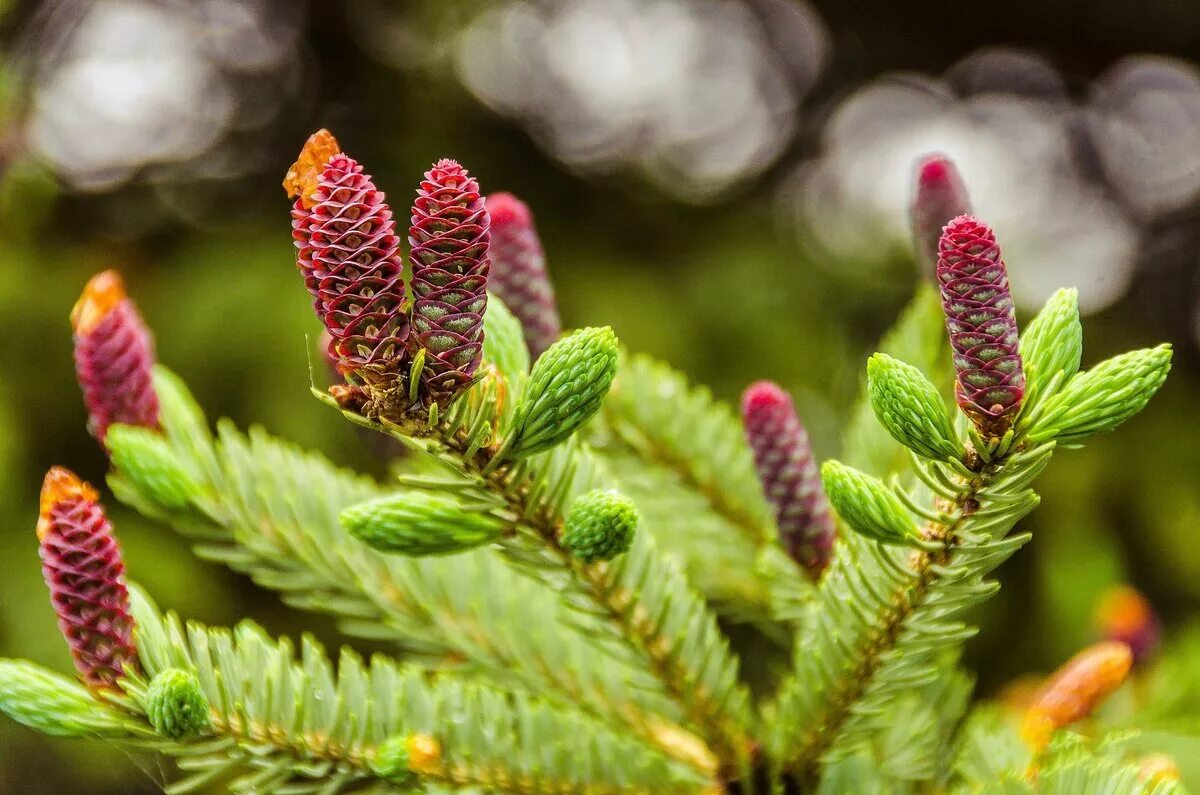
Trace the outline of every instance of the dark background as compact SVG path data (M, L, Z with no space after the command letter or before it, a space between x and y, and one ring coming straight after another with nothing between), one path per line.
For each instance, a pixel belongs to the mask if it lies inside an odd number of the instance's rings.
M1130 581L1147 594L1170 630L1188 621L1200 602L1200 491L1197 487L1197 193L1200 189L1200 86L1191 64L1200 58L1200 4L1173 0L999 3L592 0L525 5L522 27L503 2L8 2L0 1L6 56L0 83L0 397L0 653L71 669L41 583L33 531L38 484L47 466L65 463L96 484L103 481L105 458L87 434L70 358L69 309L91 273L118 266L157 337L160 358L185 377L208 411L324 449L335 461L381 472L369 449L308 395L306 337L318 331L294 268L282 176L307 134L324 125L373 173L400 217L421 173L439 156L457 157L491 190L513 190L534 207L567 325L610 324L629 348L659 355L731 401L750 380L772 377L793 392L822 458L835 455L864 361L920 277L905 236L904 194L913 160L931 146L959 158L981 212L998 226L1025 318L1054 287L1078 284L1085 297L1085 362L1166 338L1177 347L1176 370L1151 407L1118 434L1059 457L1040 483L1043 505L1025 524L1037 540L1002 569L1003 588L967 653L987 695L1018 674L1051 668L1092 637L1092 602L1110 584ZM252 615L276 633L313 628L330 643L338 640L322 620L291 614L243 579L195 560L173 532L113 507L131 575L168 607L215 625ZM0 720L0 793L154 792L158 766L100 744L53 741ZM507 82L501 99L471 80L472 41L512 42L526 58L484 62ZM901 87L900 104L937 128L910 136L865 95L871 86ZM1114 63L1141 54L1174 56L1178 61L1139 61L1133 77L1114 78ZM737 166L737 141L770 141L752 161ZM856 100L870 112L851 124L843 113ZM762 106L743 105L748 85L762 91Z

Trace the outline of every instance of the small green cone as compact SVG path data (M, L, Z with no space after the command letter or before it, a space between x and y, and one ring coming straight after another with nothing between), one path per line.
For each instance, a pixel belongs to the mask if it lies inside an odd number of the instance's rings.
M901 545L916 537L919 531L902 502L880 480L831 459L822 466L822 479L827 495L836 511L851 529L866 537L888 544Z
M146 712L151 724L160 735L173 740L181 740L197 736L209 727L209 704L198 679L193 673L179 669L171 668L158 673L151 682L146 697Z
M583 495L574 502L567 516L561 538L561 543L573 556L586 563L610 560L630 549L639 519L638 510L631 500L615 491L596 490Z
M380 745L372 764L372 768L377 775L393 783L400 784L409 783L414 777L414 773L408 768L411 756L408 745L409 738L404 735L396 735L389 738Z
M563 442L598 411L616 375L618 356L618 342L610 327L580 329L555 343L541 355L535 364L515 414L513 435L507 451L509 457L517 458L545 451Z
M389 495L352 506L342 511L340 518L341 524L352 535L375 549L385 552L415 557L457 553L492 542L503 534L505 527L501 521L476 508L469 509L452 498L424 491L408 491Z
M139 491L163 507L174 509L184 508L199 489L193 480L180 466L167 440L156 430L135 426L115 424L109 427L106 439L112 464L116 471Z
M936 388L919 369L882 353L876 353L868 362L868 394L876 417L893 438L919 455L930 459L943 460L962 457L962 448L955 436L947 408Z

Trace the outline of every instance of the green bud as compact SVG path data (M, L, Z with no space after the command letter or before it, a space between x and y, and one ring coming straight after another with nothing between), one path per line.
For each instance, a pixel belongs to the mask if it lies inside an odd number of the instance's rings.
M566 518L561 538L561 545L575 557L586 563L610 560L629 550L639 521L639 512L631 500L615 491L595 490L581 496L575 500Z
M1140 411L1163 384L1170 369L1172 352L1170 344L1162 344L1154 348L1136 350L1110 358L1089 370L1075 375L1064 388L1048 399L1029 434L1031 440L1037 442L1055 440L1068 443L1081 441L1094 434L1110 431Z
M373 771L380 777L397 784L403 784L408 782L415 776L409 766L411 755L409 749L409 738L404 735L396 735L389 738L379 746L372 764Z
M191 672L171 667L158 673L151 682L145 698L145 706L148 719L158 734L172 740L181 740L195 737L210 727L209 703L197 676Z
M181 467L169 443L158 431L137 426L111 425L105 440L112 463L117 472L140 492L162 506L176 510L187 505L198 489L191 477Z
M868 394L876 417L893 438L918 454L927 458L942 460L962 457L962 446L956 439L948 410L937 389L919 369L882 353L877 353L868 360Z
M597 412L609 390L617 370L618 351L617 340L610 327L581 329L554 343L538 359L523 393L514 418L513 435L507 454L511 457L521 457L551 449L568 438Z
M878 479L831 459L822 466L822 481L831 504L850 528L862 535L889 544L904 544L910 538L916 537L919 531L900 499Z
M85 736L118 737L126 735L125 719L116 710L98 701L83 687L74 681L25 660L0 660L0 710L18 723L49 735L78 737Z
M1079 317L1078 290L1072 288L1058 290L1046 303L1043 308L1020 335L1019 348L1026 372L1029 388L1038 399L1048 397L1043 392L1057 373L1062 373L1060 388L1079 370L1082 352L1082 328Z
M501 521L477 508L468 509L453 498L425 491L406 491L385 496L349 507L340 514L341 525L352 535L377 550L409 556L424 556L456 553L492 542L503 534L505 527Z
M484 339L483 352L483 360L496 366L504 377L510 381L518 380L528 373L530 364L528 350L521 324L499 297L489 293L487 308L483 322Z

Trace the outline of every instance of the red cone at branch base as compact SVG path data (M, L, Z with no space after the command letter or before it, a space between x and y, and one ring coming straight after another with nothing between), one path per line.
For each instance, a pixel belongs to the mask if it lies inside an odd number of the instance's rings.
M103 443L110 425L116 422L156 429L159 419L159 404L152 380L154 357L152 338L131 299L127 297L120 276L111 269L92 277L70 315L74 331L74 356L77 375L83 394L92 434Z
M982 433L1000 437L1011 425L1020 408L1024 395L1025 382L1022 360L1018 351L1018 329L1005 266L994 234L988 226L972 216L959 216L946 225L939 241L936 275L939 284L956 373L956 395L959 406L973 421Z
M481 360L483 340L483 316L486 306L489 269L490 218L476 180L456 161L443 158L426 173L413 204L409 238L412 269L414 347L426 351L421 376L424 394L431 401L445 403L470 382Z
M806 431L795 411L791 398L777 385L767 380L749 386L742 397L742 414L746 437L754 457L756 469L767 500L774 510L781 538L792 557L816 579L828 564L831 557L836 531Z
M59 623L81 678L91 688L115 687L127 664L137 668L138 660L133 640L133 623L119 546L94 489L66 469L55 467L49 471L43 483L37 532L44 576Z

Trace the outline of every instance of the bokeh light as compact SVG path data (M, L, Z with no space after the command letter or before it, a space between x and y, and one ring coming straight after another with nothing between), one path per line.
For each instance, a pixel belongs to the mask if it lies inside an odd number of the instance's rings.
M827 37L818 19L804 4L771 4L771 26L788 32L791 60L777 57L768 40L762 20L741 4L722 0L573 0L537 3L521 0L498 5L482 13L464 29L458 47L458 67L467 86L488 106L521 122L555 157L580 170L605 172L632 166L676 199L703 200L758 174L771 165L791 141L796 124L799 96L818 76L826 61Z
M60 49L40 54L28 131L28 146L76 189L95 191L115 188L146 167L192 161L213 150L229 131L269 123L281 105L281 70L294 60L298 32L296 15L280 14L278 7L265 3L210 0L195 3L145 2L141 0L102 0L76 7L81 18ZM269 80L274 91L253 90L255 78Z

